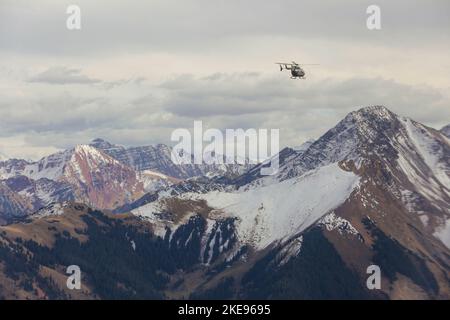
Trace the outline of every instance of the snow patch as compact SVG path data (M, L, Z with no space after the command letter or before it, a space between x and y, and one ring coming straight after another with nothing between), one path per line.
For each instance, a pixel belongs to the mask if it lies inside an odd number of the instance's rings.
M441 240L444 245L448 248L450 249L450 219L447 219L444 224L440 227L437 228L434 234L434 236Z
M419 124L414 124L411 119L405 118L404 117L403 122L408 135L421 157L433 173L436 178L445 186L450 189L450 179L449 175L446 171L445 164L441 162L439 155L442 151L436 143L435 141L436 139L430 135L428 131Z
M424 215L420 215L419 217L421 221L425 227L428 226L429 218L427 215L423 214Z
M132 210L133 214L140 217L144 220L150 222L152 225L154 234L159 237L164 238L168 228L172 231L171 236L175 232L178 227L187 223L188 221L194 214L192 211L183 216L179 221L175 222L170 220L167 216L167 211L164 202L155 201L157 202L152 202L141 207Z
M318 223L318 224L323 226L329 231L335 230L336 229L338 230L340 234L346 233L354 235L356 235L360 233L353 227L349 221L343 218L338 216L333 212L323 217Z
M30 216L33 218L40 219L45 217L54 216L59 216L64 214L64 209L67 205L68 204L64 202L62 203L56 203L47 207L45 207L36 212L36 213Z
M137 177L139 181L143 183L144 190L147 192L155 192L164 188L171 185L172 183L169 177L165 175L155 171L148 170L144 170L144 171L138 173Z
M303 237L301 236L299 237L294 239L290 242L278 253L277 258L279 261L278 266L282 266L286 264L291 258L296 257L300 253L303 241Z

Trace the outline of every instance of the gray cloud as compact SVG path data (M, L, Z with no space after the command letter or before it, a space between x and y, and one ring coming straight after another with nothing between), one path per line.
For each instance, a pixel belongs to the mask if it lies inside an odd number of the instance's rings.
M63 90L46 98L33 96L22 100L0 105L0 118L7 119L0 130L0 136L26 135L27 144L46 146L51 145L58 148L65 148L77 143L87 142L96 137L102 137L121 144L130 145L157 143L170 143L170 134L177 127L192 129L194 120L203 120L204 126L222 129L231 128L279 128L283 145L296 145L311 137L316 138L333 126L349 112L370 104L385 105L396 113L439 127L450 119L449 99L437 89L430 87L415 87L380 78L358 78L346 80L326 79L312 82L296 81L280 81L286 75L274 76L244 73L224 73L198 77L191 75L181 75L155 86L131 84L141 93L137 98L134 94L123 95L123 87L112 87L105 96L102 87L91 92L82 91L76 96Z
M105 89L109 89L108 90L118 86L122 86L128 84L133 84L140 85L146 81L146 78L144 77L133 77L135 78L123 79L112 81L104 81L103 84L102 84Z
M99 136L127 146L163 142L168 143L172 130L179 127L191 128L194 120L203 120L206 127L224 128L281 128L282 145L296 145L311 137L318 137L348 113L362 106L380 104L385 105L393 111L437 128L450 122L450 101L449 88L450 60L446 53L450 48L450 2L443 0L423 1L419 0L375 1L382 8L382 31L367 31L365 9L374 1L362 0L337 1L289 0L262 2L258 0L238 1L190 0L120 1L116 0L100 1L78 0L82 15L82 30L70 31L65 28L65 8L74 2L68 0L31 2L22 0L2 0L0 4L0 86L2 93L0 100L0 144L10 145L7 150L0 145L1 152L20 154L20 149L11 147L20 143L24 156L42 155L44 147L67 148ZM280 73L272 63L280 59L297 60L307 63L320 63L320 67L307 69L307 81L291 81L287 73Z
M333 110L341 115L358 107L373 104L385 105L402 114L415 117L419 120L427 123L438 124L443 118L450 119L449 99L439 89L428 86L412 86L381 78L354 78L345 80L333 79L326 79L312 82L290 81L285 82L276 77L252 76L251 82L246 74L239 76L235 74L228 75L222 74L209 77L197 78L190 76L182 76L164 83L161 87L170 91L169 97L166 108L172 112L181 116L196 118L208 117L220 115L237 116L248 114L252 116L257 113L267 114L278 113L299 113L322 110Z
M65 9L72 1L41 1L34 3L27 1L12 1L4 0L0 6L0 39L0 47L4 50L49 54L80 55L93 54L115 50L140 50L144 47L156 50L172 50L188 52L204 50L205 47L212 47L225 40L239 37L278 36L301 39L324 38L336 41L349 40L367 42L374 41L395 46L409 44L414 46L418 43L428 44L434 41L450 41L449 35L440 31L450 28L450 3L446 0L423 1L419 0L377 0L377 4L382 7L384 29L381 33L368 35L365 26L365 9L374 1L364 0L349 0L345 2L334 0L323 1L305 0L285 0L262 3L258 0L239 1L235 0L223 2L204 0L177 1L173 0L142 1L138 0L129 0L125 6L122 1L100 1L78 0L77 4L82 8L82 29L79 33L68 31L65 27ZM44 6L45 10L36 9Z
M56 67L52 67L38 74L31 77L28 81L31 82L36 82L52 84L92 84L101 82L100 80L91 78L87 76L82 74L80 69L69 68L64 66L58 66Z

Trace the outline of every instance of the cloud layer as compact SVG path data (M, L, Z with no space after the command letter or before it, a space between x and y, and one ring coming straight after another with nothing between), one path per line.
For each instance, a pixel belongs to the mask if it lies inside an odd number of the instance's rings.
M341 1L300 1L288 0L264 3L260 1L220 1L192 0L180 2L164 1L77 1L82 13L82 31L68 31L65 26L67 1L41 1L37 3L4 0L0 5L0 153L16 157L37 158L49 152L101 137L126 145L169 143L171 131L178 127L192 128L193 120L203 120L205 127L226 128L280 128L281 145L298 145L309 138L321 135L349 112L365 105L385 105L393 111L438 128L450 122L450 30L450 5L448 1L378 1L382 14L382 31L368 31L365 25L366 9L371 2L351 0L343 5ZM321 63L316 67L305 67L307 80L291 81L287 72L279 72L273 62L280 60L298 60L305 63Z
M52 84L92 84L100 82L100 80L96 79L89 78L88 76L81 74L81 70L72 68L55 66L35 75L29 79L29 82L34 82Z

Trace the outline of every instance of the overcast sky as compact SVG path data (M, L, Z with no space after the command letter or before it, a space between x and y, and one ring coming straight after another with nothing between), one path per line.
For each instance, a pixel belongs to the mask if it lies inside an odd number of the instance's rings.
M281 145L298 145L310 138L317 138L351 111L367 105L384 105L393 111L439 129L450 121L450 1L403 0L397 1L331 0L327 1L193 0L174 1L110 0L32 1L0 0L0 155L36 159L49 153L100 137L124 145L139 145L170 142L170 134L176 128L193 128L193 120L203 120L204 126L218 128L280 128ZM274 62L293 60L302 63L320 63L306 68L307 80L290 80L288 73L279 71ZM380 5L382 30L371 31L366 28L366 8L371 4ZM81 30L71 31L66 28L66 9L71 3L81 7Z

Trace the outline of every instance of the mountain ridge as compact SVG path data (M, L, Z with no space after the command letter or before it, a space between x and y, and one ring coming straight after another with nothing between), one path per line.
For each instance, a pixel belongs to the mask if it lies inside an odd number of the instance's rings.
M302 148L285 148L280 153L280 170L275 176L259 176L258 169L264 164L257 166L235 179L215 180L188 179L145 194L132 205L126 204L118 215L70 202L51 204L27 220L0 228L0 244L9 243L32 252L42 268L58 271L58 264L79 263L89 272L90 280L86 285L85 297L104 298L126 297L250 299L299 298L320 299L450 299L450 244L447 240L450 233L449 139L440 132L408 118L399 116L381 106L372 106L352 112L318 139ZM366 287L367 267L374 264L381 268L382 278L380 290L371 291ZM24 281L31 281L33 288L42 288L40 269L28 273L12 273ZM85 255L85 249L92 255L102 252L113 239L115 256L103 255L95 261ZM119 266L105 291L100 273L103 267L108 274ZM32 241L17 242L17 234L29 234L33 230L40 231ZM70 293L61 285L47 291L61 297ZM0 252L12 266L7 250L0 247ZM34 293L26 291L17 283L25 297L34 297ZM143 269L149 271L152 278L141 278ZM158 258L152 263L146 247ZM151 290L146 290L136 282L136 277ZM71 256L65 257L63 248L70 248ZM24 257L23 265L31 263Z

